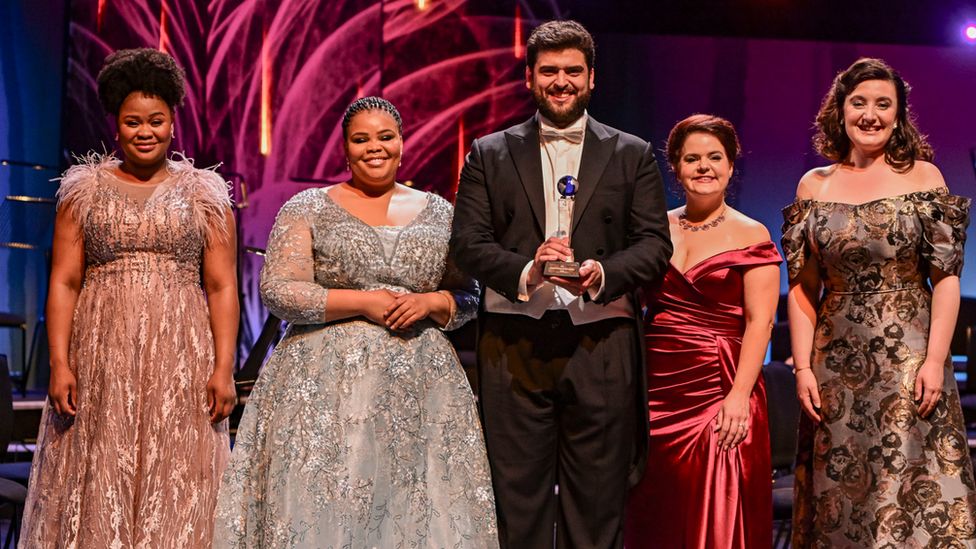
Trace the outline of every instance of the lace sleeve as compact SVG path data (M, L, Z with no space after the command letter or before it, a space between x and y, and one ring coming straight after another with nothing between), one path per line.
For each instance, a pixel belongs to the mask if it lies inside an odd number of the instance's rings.
M449 248L446 255L443 274L438 287L440 292L449 295L451 300L451 306L450 317L447 323L442 329L446 331L455 330L476 317L478 309L480 294L478 282L460 269L454 261L455 255L448 244ZM443 223L445 235L449 235L454 213L454 208L452 204L438 195L430 195L438 224Z
M315 282L311 219L316 209L309 207L317 188L298 194L287 202L278 213L269 240L267 254L260 278L260 288L263 302L274 315L293 324L312 324L325 322L328 289Z
M455 330L476 317L479 304L479 285L476 280L462 272L456 265L449 254L444 273L440 286L441 291L449 292L455 304L451 308L451 316L447 323L442 329L446 331Z

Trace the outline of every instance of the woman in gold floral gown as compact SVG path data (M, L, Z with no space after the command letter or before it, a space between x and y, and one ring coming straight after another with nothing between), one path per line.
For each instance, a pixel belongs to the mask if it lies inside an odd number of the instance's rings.
M108 113L115 114L122 160L93 154L66 172L60 185L47 312L51 362L48 406L44 410L32 469L20 546L25 549L54 548L210 548L218 483L230 453L226 418L236 402L232 371L238 316L234 232L226 183L214 172L194 168L189 161L168 159L175 110L184 96L183 74L171 57L154 49L122 50L110 56L98 77L99 96Z
M914 126L907 102L908 86L894 70L877 59L861 59L837 76L817 115L816 149L835 164L808 172L799 183L796 202L784 210L783 242L790 274L789 311L799 399L806 416L801 422L796 475L793 543L797 548L935 548L976 547L974 532L974 482L959 399L948 350L959 306L960 278L970 199L949 194L939 170L931 163L932 149Z

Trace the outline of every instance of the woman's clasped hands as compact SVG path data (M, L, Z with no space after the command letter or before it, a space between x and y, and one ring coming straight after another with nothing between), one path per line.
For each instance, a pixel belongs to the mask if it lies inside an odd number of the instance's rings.
M449 309L450 305L446 296L438 292L420 293L397 292L386 289L379 289L368 292L371 298L365 308L364 315L371 321L394 331L410 330L416 322L426 319L441 309Z

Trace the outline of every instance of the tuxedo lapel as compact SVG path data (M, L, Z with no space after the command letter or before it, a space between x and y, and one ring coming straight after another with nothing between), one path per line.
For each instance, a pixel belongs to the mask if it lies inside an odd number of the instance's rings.
M538 132L538 124L534 116L523 124L513 127L505 133L506 141L521 182L527 196L540 233L544 235L546 210L542 176L541 156Z
M577 227L584 211L598 184L615 148L617 138L617 134L609 132L606 127L590 117L587 121L580 166L578 178L580 182L580 187L574 204L573 229Z

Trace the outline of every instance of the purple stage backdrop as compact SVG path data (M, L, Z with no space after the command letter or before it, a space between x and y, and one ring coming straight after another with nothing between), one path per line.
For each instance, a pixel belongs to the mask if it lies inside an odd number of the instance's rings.
M186 70L189 89L186 104L177 115L176 150L183 150L200 165L222 163L221 170L235 185L243 245L263 249L277 210L286 199L303 189L346 179L340 122L345 107L358 96L382 95L397 105L403 115L405 140L400 179L452 199L459 167L471 139L528 117L534 110L524 87L524 34L538 22L560 15L554 2L508 2L487 7L461 0L273 0L213 0L209 5L191 0L132 1L114 0L78 0L72 3L66 109L80 114L66 131L66 147L73 152L111 148L116 130L98 107L94 80L105 56L118 48L153 46L171 53ZM257 291L260 256L242 255L246 345L264 317Z
M575 16L585 24L585 14L561 14L556 1L468 2L461 0L213 0L208 4L187 0L77 0L72 3L66 108L73 123L65 129L67 149L77 153L112 146L115 129L97 105L94 79L106 54L121 47L157 46L173 54L187 72L190 95L178 115L176 147L206 166L221 162L223 173L235 183L243 245L263 249L276 211L287 198L305 188L345 179L340 122L342 109L357 96L384 95L400 108L404 118L405 146L401 179L452 199L460 163L472 138L525 119L534 109L523 83L525 38L535 23L561 15ZM791 201L796 182L807 169L825 163L810 150L811 120L834 74L862 55L884 57L914 84L913 103L923 131L929 134L951 190L971 197L976 189L971 153L976 141L970 129L976 113L976 48L842 44L795 41L609 34L597 36L596 89L590 111L597 118L662 145L672 123L693 112L710 112L730 118L740 130L746 156L738 164L734 205L767 225L778 240L781 208ZM264 317L256 287L261 258L249 253L242 256L246 345ZM969 247L970 266L963 280L964 294L976 294L974 247Z
M912 84L910 103L921 131L927 135L936 152L935 159L952 193L976 197L976 130L976 47L941 47L697 37L616 35L598 37L601 57L597 62L597 88L594 92L594 112L607 112L603 119L653 141L661 150L671 125L693 112L709 112L728 118L737 126L744 154L738 163L730 201L740 210L764 223L778 243L782 219L780 209L792 201L798 180L808 169L828 164L811 148L812 124L821 101L835 74L863 55L884 58ZM976 227L970 226L966 266L962 279L963 295L976 295ZM786 273L782 271L784 291Z

